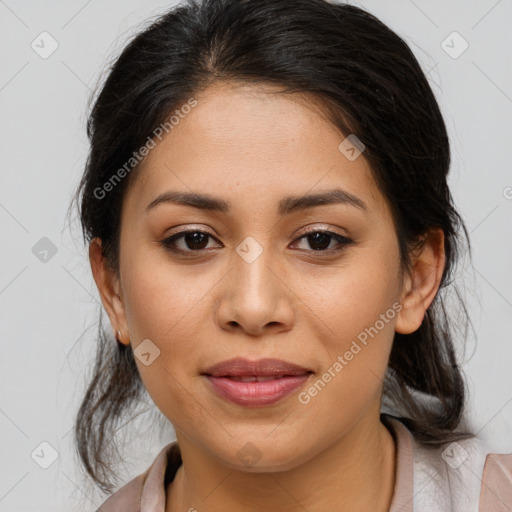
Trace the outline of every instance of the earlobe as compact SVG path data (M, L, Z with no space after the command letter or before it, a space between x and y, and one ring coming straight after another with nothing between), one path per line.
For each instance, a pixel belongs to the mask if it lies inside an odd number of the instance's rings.
M101 238L94 238L91 242L89 248L89 257L92 273L101 298L102 303L108 315L114 332L121 343L128 345L129 341L128 337L122 334L128 331L126 321L124 306L120 294L119 282L117 277L108 266L107 261L103 253ZM118 330L120 334L116 334Z
M441 281L445 265L444 233L441 228L430 229L426 235L422 244L411 256L413 268L410 274L405 277L402 298L402 309L397 316L395 327L395 332L403 334L409 334L416 331L421 325L427 310L437 294Z

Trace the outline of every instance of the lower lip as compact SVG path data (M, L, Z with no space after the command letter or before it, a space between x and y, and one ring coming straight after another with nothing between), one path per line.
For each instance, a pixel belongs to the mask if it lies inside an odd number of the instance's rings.
M218 395L239 405L250 406L262 406L274 404L304 384L308 379L310 374L303 375L283 377L279 379L270 380L262 382L244 382L236 381L226 377L218 377L206 376L209 381L212 385L214 390Z

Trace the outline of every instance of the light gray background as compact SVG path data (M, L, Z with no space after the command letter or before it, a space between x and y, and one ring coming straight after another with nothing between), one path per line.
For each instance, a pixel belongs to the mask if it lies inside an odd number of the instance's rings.
M94 511L105 498L87 487L77 466L70 430L92 359L95 340L98 298L76 221L67 227L65 213L84 166L88 148L85 130L88 97L110 58L118 53L125 42L148 17L162 12L175 3L155 0L73 1L0 0L1 67L0 71L1 143L0 225L2 235L0 277L1 338L0 453L0 512ZM471 394L471 418L474 429L498 451L512 451L512 291L512 228L511 116L512 112L512 0L446 1L395 0L384 2L375 0L359 2L407 40L428 75L445 117L452 144L452 172L450 180L455 199L468 226L474 249L474 269L461 270L458 282L465 285L477 336L468 339L464 365ZM153 435L151 427L136 437L133 455L121 470L120 481L127 481L145 469L172 433L172 429ZM44 30L50 33L60 46L45 60L30 47ZM49 469L43 469L30 457L43 441L49 443L59 455ZM455 30L469 43L469 48L455 60L440 45ZM44 263L31 250L42 237L47 237L56 245L57 253ZM461 41L448 39L456 52Z

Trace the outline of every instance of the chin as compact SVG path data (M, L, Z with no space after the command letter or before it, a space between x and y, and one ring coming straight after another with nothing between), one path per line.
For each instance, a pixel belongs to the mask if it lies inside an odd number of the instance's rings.
M251 473L277 472L286 471L293 469L308 459L308 455L299 453L300 446L292 443L286 445L276 439L262 437L260 441L253 435L250 440L245 442L238 439L228 447L228 451L217 455L218 461L235 470ZM240 446L233 452L233 445ZM279 449L275 448L279 445Z

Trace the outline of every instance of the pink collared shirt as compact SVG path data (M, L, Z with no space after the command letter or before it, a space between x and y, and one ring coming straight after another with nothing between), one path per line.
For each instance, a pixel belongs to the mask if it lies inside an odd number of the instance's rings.
M381 416L395 439L397 450L395 487L389 512L512 512L512 454L498 454L486 452L484 443L478 438L468 439L436 446L430 446L419 442L401 421L387 414ZM165 484L166 470L168 482L172 480L181 463L179 447L175 441L164 447L147 470L130 481L109 497L96 512L165 512L166 491Z

